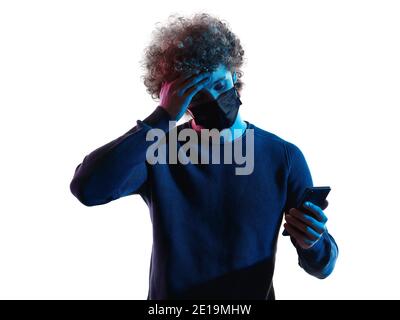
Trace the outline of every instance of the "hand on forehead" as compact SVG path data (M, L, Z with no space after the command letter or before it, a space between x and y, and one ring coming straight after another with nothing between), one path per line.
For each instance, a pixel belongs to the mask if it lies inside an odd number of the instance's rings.
M222 64L221 64L214 70L209 72L211 73L210 80L209 84L205 86L205 88L210 89L219 82L222 82L223 80L227 81L231 80L232 82L232 75L230 71Z

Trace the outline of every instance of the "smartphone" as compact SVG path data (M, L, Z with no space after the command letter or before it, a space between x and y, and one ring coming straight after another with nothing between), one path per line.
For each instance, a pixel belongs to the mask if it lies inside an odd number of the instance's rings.
M316 205L320 207L322 207L331 189L329 186L323 186L319 187L307 187L304 191L300 201L297 205L296 208L301 209L303 209L303 203L307 201L311 202Z
M299 202L296 206L296 208L303 211L307 211L307 209L303 207L304 202L308 201L320 207L323 207L325 199L326 199L331 189L329 186L322 186L318 187L307 187L304 191L302 197L301 197ZM285 229L282 234L283 235L289 235Z

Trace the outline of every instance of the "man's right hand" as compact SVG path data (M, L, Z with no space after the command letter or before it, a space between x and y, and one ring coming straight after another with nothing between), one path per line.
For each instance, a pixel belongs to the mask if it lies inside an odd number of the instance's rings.
M160 92L160 102L159 106L164 108L169 114L173 120L178 121L184 114L190 103L192 98L207 85L208 85L211 78L211 72L207 72L199 73L199 71L195 71L195 73L185 73L181 75L173 81L163 83Z

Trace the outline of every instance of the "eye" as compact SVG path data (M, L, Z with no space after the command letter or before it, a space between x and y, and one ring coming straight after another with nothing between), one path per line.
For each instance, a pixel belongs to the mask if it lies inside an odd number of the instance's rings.
M217 90L221 90L225 87L223 83L218 83L214 88Z

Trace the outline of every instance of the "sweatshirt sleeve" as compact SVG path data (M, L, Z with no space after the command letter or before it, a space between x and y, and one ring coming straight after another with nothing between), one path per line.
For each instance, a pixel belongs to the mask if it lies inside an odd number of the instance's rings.
M166 133L169 128L169 122L171 118L166 110L159 106L143 121L137 120L137 125L119 137L96 149L84 157L83 161L76 167L70 186L71 193L83 204L87 206L92 206L104 204L124 196L140 193L141 188L145 186L147 179L146 150L155 141L146 141L146 136L148 131L154 128L161 129Z
M321 279L325 278L330 275L334 268L338 255L338 247L333 237L325 230L320 239L309 249L303 249L297 245L295 240L291 236L291 241L295 247L298 254L298 263L307 273ZM313 180L306 160L301 150L296 145L286 141L286 152L288 161L289 171L287 183L287 198L285 206L285 210L287 213L289 209L297 206L297 204L301 201L301 197L305 188L313 186Z
M332 237L326 229L321 238L314 244L314 246L308 249L304 249L296 245L293 238L291 239L298 253L299 259L298 263L306 272L320 279L324 279L330 275L334 269L338 255L338 247L333 237Z

